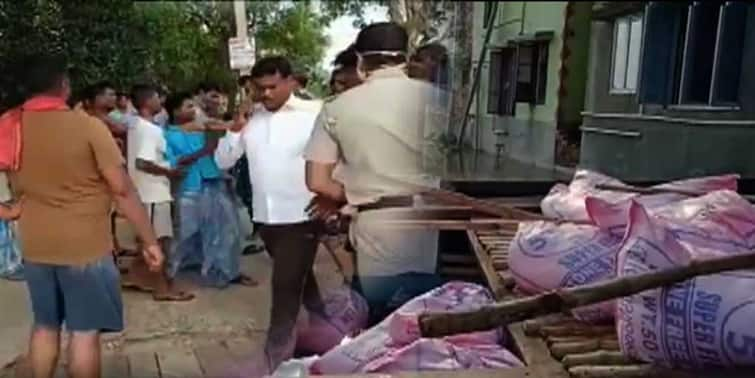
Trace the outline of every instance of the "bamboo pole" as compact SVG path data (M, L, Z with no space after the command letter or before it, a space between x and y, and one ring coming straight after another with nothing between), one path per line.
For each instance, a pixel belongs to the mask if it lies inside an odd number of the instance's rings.
M454 313L434 313L422 315L419 320L422 337L440 337L457 334L488 330L539 316L563 312L576 308L638 293L644 291L674 284L698 276L719 273L725 271L748 269L755 268L755 253L750 253L703 261L693 261L687 265L633 276L624 277L593 284L557 290L530 297L517 299L484 307L474 311Z
M457 220L423 220L401 219L375 219L369 221L370 227L394 229L427 229L450 230L458 230L462 231L483 229L492 230L497 230L502 226L511 225L516 226L521 222L504 219Z
M610 191L626 192L644 194L662 194L666 193L677 194L693 197L701 196L706 194L705 192L693 191L681 189L655 187L645 188L626 185L623 186L607 184L598 184L595 189Z

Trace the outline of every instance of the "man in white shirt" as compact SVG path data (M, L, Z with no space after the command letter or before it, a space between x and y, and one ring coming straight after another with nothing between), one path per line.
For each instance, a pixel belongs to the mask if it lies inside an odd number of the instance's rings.
M152 122L155 115L163 109L157 90L151 86L136 85L132 93L132 101L138 112L138 116L128 130L127 144L128 158L128 171L135 185L142 202L146 208L156 235L164 251L170 251L170 243L173 236L171 180L182 177L182 171L170 167L165 155L167 147L162 128ZM158 301L184 301L193 299L194 295L176 290L168 276L164 272L157 277L150 277L149 281L155 280L153 298ZM152 285L142 283L144 271L137 265L130 270L129 276L134 287L150 290Z
M245 153L249 163L249 172L253 190L252 201L254 222L261 224L260 235L273 261L271 322L266 343L267 369L273 369L281 362L292 356L295 343L294 329L302 298L307 307L316 311L321 308L319 294L312 268L318 244L317 230L304 211L313 196L307 188L305 181L305 163L303 153L321 106L319 102L303 100L292 95L296 85L289 62L284 57L267 57L256 63L251 74L255 86L260 95L261 106L256 106L247 124L236 122L219 144L215 154L216 162L221 169L230 169Z

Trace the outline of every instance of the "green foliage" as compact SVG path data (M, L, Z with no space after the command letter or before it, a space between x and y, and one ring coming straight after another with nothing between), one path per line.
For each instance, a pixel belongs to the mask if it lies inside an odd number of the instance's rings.
M388 5L389 1L385 0L375 0L371 1L357 0L334 0L332 1L321 1L320 5L320 9L324 16L331 20L335 19L342 15L349 15L355 18L354 27L361 28L365 26L366 22L364 16L364 9L373 5Z
M310 6L303 2L298 2L291 4L282 4L267 16L265 22L255 26L255 38L257 42L258 55L264 56L273 54L286 56L291 60L296 70L308 70L319 65L329 42L324 30L327 26L326 18L315 13Z
M176 2L137 2L137 10L144 24L149 42L150 74L154 79L166 84L174 91L192 91L200 81L207 80L217 82L228 90L234 87L235 80L234 73L228 69L225 57L227 39L231 32L230 22L223 18L223 13L214 7L191 7L195 4Z
M15 82L19 59L28 54L59 51L66 56L72 69L72 82L75 93L85 86L100 80L108 80L125 89L138 82L162 83L174 90L191 90L201 81L212 80L231 91L235 88L236 73L228 68L227 39L235 34L233 3L229 1L188 1L184 2L111 0L16 0L0 2L0 73L0 110L18 101L23 84ZM328 43L325 29L332 20L344 14L360 17L363 6L376 2L354 1L321 1L318 13L308 2L247 1L250 26L253 31L259 55L274 53L289 56L297 70L307 71L311 79L310 90L321 95L326 87L327 74L319 66Z

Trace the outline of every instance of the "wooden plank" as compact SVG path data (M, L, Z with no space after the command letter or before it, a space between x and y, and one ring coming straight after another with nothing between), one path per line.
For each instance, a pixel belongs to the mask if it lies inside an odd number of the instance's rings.
M545 342L539 338L532 338L525 336L521 323L516 323L508 326L509 331L519 349L521 355L527 365L535 376L546 378L565 378L570 377L568 373L560 363L552 358Z
M501 225L505 225L509 223L518 223L518 221L503 219L488 219L466 220L445 220L401 219L376 219L370 221L370 225L375 227L396 228L409 230L414 229L458 230L456 231L477 230L489 230L498 229Z
M160 377L157 359L155 353L133 353L128 356L131 376L133 378L160 378Z
M228 349L218 343L202 345L195 348L194 352L205 378L220 378L235 365L235 361L231 356Z
M530 208L539 208L543 198L543 196L518 196L516 197L496 197L488 198L488 200L508 206Z
M498 246L499 245L510 245L515 235L516 234L512 233L507 235L501 235L497 237L479 237L479 239L482 243L487 244Z
M492 291L495 298L498 299L503 298L505 295L510 294L509 290L505 287L494 267L490 257L478 240L476 235L472 230L468 230L467 235L473 251L478 261L480 267L487 282L489 287Z
M195 354L190 350L166 350L157 353L161 378L201 378L203 375Z
M111 354L103 356L102 361L102 377L107 378L118 378L123 377L128 378L130 375L130 370L128 358L126 355L120 354Z
M436 220L440 219L447 220L467 220L471 218L490 217L490 216L466 206L441 206L432 205L419 208L411 207L396 207L381 209L380 216L384 216L388 218L394 218L412 220Z
M434 188L425 188L424 194L441 202L454 205L470 207L476 210L489 215L502 218L515 219L548 219L541 215L498 203L493 201L476 198L457 192Z
M493 261L492 264L493 268L495 271L499 271L503 270L508 269L509 265L507 261Z

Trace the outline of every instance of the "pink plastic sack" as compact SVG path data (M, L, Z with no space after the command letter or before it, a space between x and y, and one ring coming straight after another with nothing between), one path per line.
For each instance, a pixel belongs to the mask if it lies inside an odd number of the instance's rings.
M323 354L339 344L344 337L355 335L366 327L368 319L368 306L364 298L349 288L344 286L326 292L322 295L324 307L323 313L307 312L297 320L297 349L318 354Z
M461 282L452 282L409 301L376 326L361 334L349 342L338 346L324 355L312 364L309 372L317 374L392 373L409 371L475 369L519 367L523 365L518 358L501 346L501 332L496 330L459 335L436 339L421 339L418 324L418 317L421 313L436 311L460 311L471 310L494 302L488 290L478 285Z
M694 197L660 206L653 207L643 206L654 216L681 222L726 222L727 217L733 220L747 216L742 214L751 211L752 205L738 194L729 190L718 190L699 197ZM588 214L591 222L601 228L609 230L616 234L623 234L629 219L628 212L633 200L616 203L611 203L597 198L589 197L585 201Z
M678 201L691 198L687 195L672 193L641 195L634 193L600 190L595 187L599 185L626 186L623 182L605 175L587 170L578 170L569 186L561 184L555 185L541 203L541 210L544 215L554 218L576 221L586 221L590 220L586 207L585 200L589 197L596 198L612 204L624 202L633 199L638 201L649 210ZM656 186L659 188L674 189L700 193L702 194L718 190L737 190L738 175L723 175L717 176L705 177L676 181Z
M596 225L565 223L559 224L541 221L521 223L509 250L509 267L519 290L527 294L535 294L550 290L587 284L614 278L616 269L615 260L626 229L629 207L633 201L642 201L639 197L613 203L594 197L584 199L589 221ZM657 201L659 197L644 198L651 202L652 214L661 218L679 221L673 231L679 240L698 240L707 235L707 240L717 240L709 234L728 232L728 228L747 228L746 213L751 204L732 191L716 191L703 196L673 201L661 206L662 201ZM613 319L616 309L611 301L576 309L572 313L578 319L589 322L599 322ZM713 248L726 248L716 243Z
M520 291L526 294L535 294L554 289L582 285L609 279L615 277L615 261L622 235L615 236L593 225L580 225L569 223L558 224L551 222L535 221L520 223L518 230L509 250L509 269ZM581 321L598 322L613 319L614 309L612 301L577 309L572 313Z
M747 270L698 277L669 287L652 290L617 300L617 328L622 351L630 357L672 368L692 369L696 368L755 364L755 335L751 322L755 315L755 271ZM633 203L629 210L629 227L618 256L618 275L624 277L686 264L693 259L706 259L733 253L746 253L753 248L752 237L755 232L755 212L750 205L740 209L726 209L693 217L693 222L678 222L672 218L651 217L639 203ZM713 232L708 227L716 224L724 225Z

